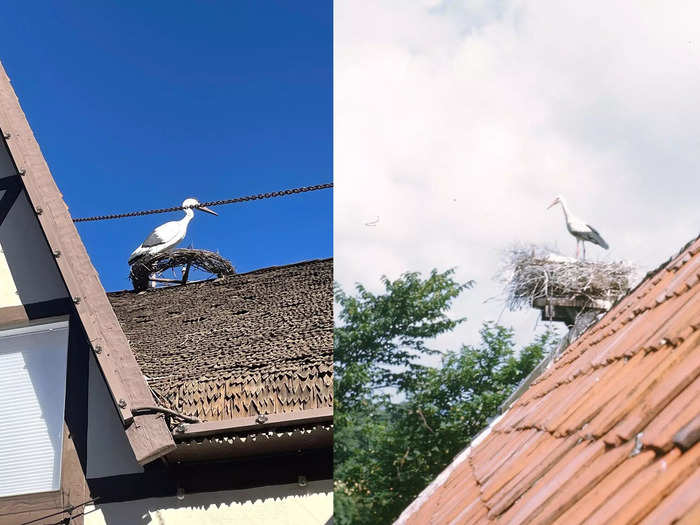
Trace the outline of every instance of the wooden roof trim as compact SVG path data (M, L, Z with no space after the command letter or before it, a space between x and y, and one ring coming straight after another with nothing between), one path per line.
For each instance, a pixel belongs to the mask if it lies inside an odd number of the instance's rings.
M329 422L333 420L333 407L324 407L323 408L311 409L286 413L273 414L262 416L254 416L189 424L184 423L176 428L173 433L178 440L191 438L256 430L265 430L276 428L304 425L323 422Z
M216 436L196 438L178 443L178 447L166 456L166 461L170 463L209 462L245 460L257 456L261 457L278 455L279 460L283 463L290 453L295 456L302 452L307 452L313 450L325 449L332 453L333 443L333 435L332 426L324 424L306 427L302 430L291 429L281 429L277 431L264 431L260 433L242 433L238 436ZM332 472L332 466L329 461L328 467Z
M3 134L9 134L6 143L17 168L25 173L21 178L51 250L59 255L56 261L93 349L100 347L101 351L94 354L126 429L126 434L139 464L145 464L175 448L175 444L162 416L154 415L132 416L130 407L152 404L152 394L126 339L68 211L19 103L4 68L0 63L0 124Z

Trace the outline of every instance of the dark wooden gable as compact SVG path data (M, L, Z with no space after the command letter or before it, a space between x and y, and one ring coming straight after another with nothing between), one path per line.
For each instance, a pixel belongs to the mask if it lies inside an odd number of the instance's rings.
M4 164L4 175L5 190L0 197L6 206L13 197L16 203L24 199L26 212L31 212L43 238L43 257L53 259L52 266L58 273L67 296L79 319L109 388L137 461L143 465L166 454L176 446L162 417L152 414L134 415L131 410L154 404L151 392L131 351L127 340L112 309L88 255L21 108L4 69L0 65L0 127L9 159ZM12 322L26 322L30 317L31 310L46 301L33 302L23 298L19 303L7 306L14 309L0 312L0 320L12 317ZM5 255L0 262L14 259L14 267L31 262L28 256L13 251ZM20 275L19 271L12 269L11 274ZM14 212L9 208L8 217Z

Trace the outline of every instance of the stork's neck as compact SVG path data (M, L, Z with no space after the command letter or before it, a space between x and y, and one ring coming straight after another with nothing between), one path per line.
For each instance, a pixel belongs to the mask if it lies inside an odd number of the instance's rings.
M570 217L570 212L565 200L562 198L560 198L560 203L564 213L566 221L567 220L568 221Z
M194 216L194 212L193 212L192 208L188 208L184 210L185 216L180 221L186 224L187 224L191 221Z

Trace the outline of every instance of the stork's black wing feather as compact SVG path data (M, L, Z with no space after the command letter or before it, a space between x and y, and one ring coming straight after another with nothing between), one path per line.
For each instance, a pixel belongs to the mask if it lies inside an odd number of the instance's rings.
M145 239L141 246L144 247L150 247L157 246L162 244L166 241L154 231Z
M587 241L591 242L600 246L605 249L609 249L609 246L599 233L595 228L588 224L587 223L588 228L592 231L586 233L585 237Z

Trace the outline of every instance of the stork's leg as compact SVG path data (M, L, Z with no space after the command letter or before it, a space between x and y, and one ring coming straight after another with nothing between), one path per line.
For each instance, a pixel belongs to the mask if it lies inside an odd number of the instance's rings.
M576 239L576 258L579 259L580 247L580 243L579 239Z
M583 259L585 262L586 256L585 245L585 241L582 241L583 251Z

